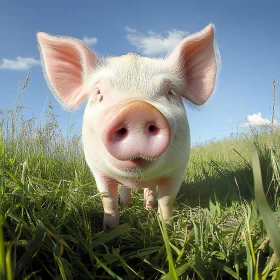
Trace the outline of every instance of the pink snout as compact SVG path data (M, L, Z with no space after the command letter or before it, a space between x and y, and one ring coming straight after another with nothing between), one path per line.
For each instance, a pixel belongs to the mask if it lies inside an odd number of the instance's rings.
M103 142L107 150L112 156L121 161L142 159L151 160L157 158L165 151L169 144L171 135L171 131L170 126L167 120L161 112L153 106L143 101L133 101L121 108L105 129L102 136L103 138Z

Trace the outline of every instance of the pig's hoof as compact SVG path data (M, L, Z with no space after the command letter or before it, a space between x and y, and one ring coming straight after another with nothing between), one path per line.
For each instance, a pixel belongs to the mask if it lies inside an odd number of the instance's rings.
M163 218L161 214L158 212L157 213L158 217L159 216L160 221L165 223L167 225L172 226L173 222L172 217L167 218Z
M153 205L152 201L144 201L144 208L149 211L150 211L154 208Z
M131 203L131 200L129 199L120 199L120 204L125 205L127 205Z
M154 208L155 200L156 200L155 195L155 190L153 189L145 188L144 191L144 208L147 210L152 210Z
M131 201L132 197L131 189L129 188L127 188L123 186L121 189L120 202L120 204L124 205L128 205Z
M116 228L119 224L119 216L113 215L114 214L104 213L103 224L103 230L106 230L108 228L112 228L110 229Z

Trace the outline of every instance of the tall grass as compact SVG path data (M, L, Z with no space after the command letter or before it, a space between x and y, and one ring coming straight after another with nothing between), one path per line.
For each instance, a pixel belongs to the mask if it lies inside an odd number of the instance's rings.
M0 130L0 279L280 279L277 258L280 235L277 240L280 205L279 193L280 171L280 129L255 131L250 135L240 135L219 141L213 141L193 148L183 184L175 206L173 226L161 224L155 211L149 212L143 209L142 191L134 191L133 202L129 207L120 207L121 225L112 231L102 232L103 209L94 180L84 160L80 137L72 133L65 136L61 131L51 104L46 108L44 121L40 121L35 118L25 119L25 111L30 110L21 103L21 97L28 84L29 76L18 94L13 109L1 111ZM255 203L255 195L252 162L252 155L254 150L258 151L260 166L254 164L255 179L258 192L263 191ZM255 156L254 163L259 159Z

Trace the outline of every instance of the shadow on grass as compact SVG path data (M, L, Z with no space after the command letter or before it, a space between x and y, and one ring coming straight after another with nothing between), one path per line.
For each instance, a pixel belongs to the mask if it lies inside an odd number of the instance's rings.
M233 201L240 201L241 198L247 200L248 202L252 201L253 197L252 174L248 167L243 169L237 170L220 176L210 177L195 183L196 184L191 183L183 182L179 193L177 197L177 203L183 203L193 208L199 206L204 208L209 206L209 199L215 200L224 206L230 206Z
M254 188L252 166L247 162L243 167L243 168L226 165L212 161L207 164L208 168L201 167L201 178L196 178L195 183L187 182L187 179L183 182L176 201L180 204L181 203L193 208L199 206L203 208L208 207L210 199L219 202L222 206L227 207L231 206L232 202L240 202L244 200L250 203L254 200ZM270 205L274 205L277 189L276 185L277 183L274 179L274 173L271 160L270 150L264 150L260 155L260 159L265 192ZM188 177L188 173L186 173L186 178Z

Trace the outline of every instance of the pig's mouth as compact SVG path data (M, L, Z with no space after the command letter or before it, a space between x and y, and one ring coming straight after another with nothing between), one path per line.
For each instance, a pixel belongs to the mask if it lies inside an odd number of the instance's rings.
M118 168L122 170L128 171L128 170L132 171L141 169L143 171L148 168L155 163L158 157L153 158L138 154L126 160L118 160L114 165Z
M132 169L139 168L144 169L142 170L149 168L157 158L152 158L146 157L142 155L138 155L131 158L130 158L128 163L129 167L128 168Z
M154 157L149 157L139 154L137 155L136 155L130 158L129 160L132 161L142 160L145 161L153 161L157 159L159 157L156 157L152 158Z

